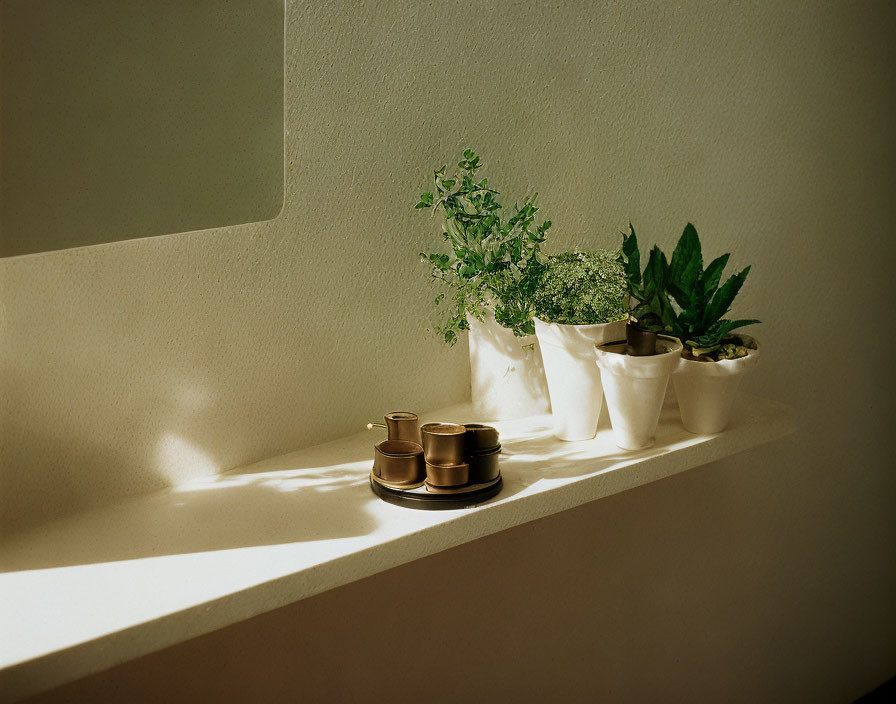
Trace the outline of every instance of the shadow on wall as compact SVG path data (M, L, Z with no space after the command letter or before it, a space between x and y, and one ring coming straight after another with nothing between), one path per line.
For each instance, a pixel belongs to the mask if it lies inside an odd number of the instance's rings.
M69 397L61 404L37 404L28 389L27 375L10 378L5 388L0 455L5 490L0 493L0 533L7 536L66 515L134 496L158 491L195 478L220 472L220 462L191 437L214 413L213 401L200 384L178 381L178 374L163 370L146 370L150 390L145 394L157 408L157 421L148 427L141 427L138 404L142 402L114 372L99 365L92 367L93 355L83 355L60 382L59 399ZM122 413L110 414L102 395L113 391L125 398ZM155 452L140 463L135 456L135 445L154 436ZM93 393L69 394L65 387L80 384ZM59 360L65 353L65 344L55 354ZM135 471L135 467L146 467L152 471ZM55 376L55 370L47 370L47 376Z
M248 272L232 267L226 250L217 255L208 298L218 303L183 316L179 303L197 279L196 271L181 255L182 241L151 240L154 256L150 262L138 246L112 246L125 261L116 266L94 265L88 285L63 276L66 270L55 254L42 259L60 269L60 290L71 290L66 301L53 297L51 310L15 324L2 341L3 392L0 398L0 534L6 536L66 515L159 490L308 444L290 413L301 405L303 393L311 393L279 367L301 365L303 349L287 356L290 341L278 339L262 344L256 330L241 324L236 311L246 294ZM170 286L175 295L160 296L151 283L164 274L174 279ZM41 296L39 284L22 275L23 296ZM54 331L53 344L36 342L49 330ZM287 327L267 322L271 328L284 332ZM149 354L155 345L164 352ZM256 318L266 319L257 308Z

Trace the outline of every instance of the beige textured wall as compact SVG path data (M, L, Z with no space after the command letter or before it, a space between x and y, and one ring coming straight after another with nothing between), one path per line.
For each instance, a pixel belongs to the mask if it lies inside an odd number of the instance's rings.
M0 3L0 108L0 256L11 256L270 219L280 211L283 200L283 40L284 0L226 0L191 2L174 0L5 0Z
M615 244L617 231L631 217L644 239L671 245L688 219L697 224L710 255L733 250L732 264L755 266L736 311L762 318L763 363L751 381L757 391L797 406L802 430L792 440L450 551L204 638L58 692L57 700L87 692L144 691L180 660L168 690L215 691L226 700L303 684L310 700L406 700L397 679L376 680L369 665L374 654L404 648L419 669L406 680L414 693L443 652L454 673L480 656L501 669L489 690L495 701L530 701L557 689L571 701L848 701L896 672L896 585L893 464L885 440L891 431L893 375L885 282L893 257L894 15L885 3L672 4L350 3L289 3L287 10L287 193L285 210L276 222L1 262L3 313L3 520L6 528L74 509L98 497L151 488L337 435L392 407L432 408L466 395L465 350L446 350L422 334L431 290L414 254L434 238L429 220L410 209L429 168L474 145L483 153L491 179L513 194L537 186L545 213L556 223L553 247ZM458 608L484 586L493 611L479 603L470 622L419 608L412 617L436 619L430 632L371 612L371 604L397 602L396 594L439 595ZM484 677L481 663L467 685L439 685L432 699L470 692ZM426 388L419 381L438 368L447 373L444 387ZM866 326L884 335L879 347L860 340Z

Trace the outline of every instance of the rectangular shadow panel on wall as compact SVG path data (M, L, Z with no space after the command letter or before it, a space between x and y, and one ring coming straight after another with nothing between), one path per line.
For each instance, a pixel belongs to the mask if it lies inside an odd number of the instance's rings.
M278 216L283 200L283 40L284 0L0 0L0 256L9 256L267 220Z

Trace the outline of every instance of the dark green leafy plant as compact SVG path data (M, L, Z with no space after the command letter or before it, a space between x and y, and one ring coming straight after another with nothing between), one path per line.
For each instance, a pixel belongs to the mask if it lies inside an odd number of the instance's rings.
M674 336L678 337L694 357L718 351L723 341L735 329L761 322L754 319L731 320L724 318L741 288L750 270L750 266L729 277L720 288L719 284L730 255L726 253L715 259L704 269L701 244L695 227L688 223L673 252L666 275L666 289L678 308L670 329Z
M618 261L623 267L627 289L630 299L630 314L639 328L652 332L666 332L674 324L674 311L666 294L666 281L669 265L663 252L655 245L650 252L647 264L642 274L640 266L640 251L635 231L630 222L628 234L623 233L623 242Z
M723 343L733 330L761 321L753 319L731 320L724 318L741 288L750 270L749 266L731 277L719 288L719 284L730 255L727 253L715 259L704 269L701 244L695 227L689 223L685 228L669 262L656 245L652 250L643 276L640 271L640 257L634 228L630 225L630 234L623 234L622 253L619 260L625 268L628 290L632 300L631 315L643 329L673 335L681 340L688 355L696 358L712 354L718 356ZM732 344L727 344L724 356L743 356L739 349L745 346L737 342L733 346L736 352L729 354Z
M434 300L441 314L435 328L448 344L455 344L459 330L467 329L467 314L483 320L485 306L493 305L496 321L519 336L533 333L531 301L544 265L539 258L540 247L551 224L549 220L538 226L535 222L537 194L530 196L505 219L498 198L499 192L489 187L486 177L477 182L476 173L481 166L480 157L468 148L458 166L460 170L448 176L444 166L433 174L433 191L422 194L415 208L430 208L442 214L442 235L448 246L448 252L420 253L423 260L431 266L433 276L450 287L450 294L441 294Z
M617 260L617 253L602 250L592 252L572 251L548 257L544 271L533 299L534 316L546 321L567 324L599 324L621 320L626 317L626 281L623 268Z

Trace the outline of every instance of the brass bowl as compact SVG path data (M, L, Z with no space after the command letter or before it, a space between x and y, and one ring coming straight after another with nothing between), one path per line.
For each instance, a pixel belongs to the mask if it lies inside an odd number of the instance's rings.
M426 480L428 484L438 487L453 487L466 485L469 480L469 475L470 467L468 463L462 462L450 465L436 465L426 461Z
M444 466L457 465L464 461L464 440L466 429L463 425L448 423L427 423L421 427L422 434L424 454L427 463Z
M389 440L406 440L422 445L422 440L418 417L416 414L408 412L391 412L384 416Z
M424 462L422 446L415 442L404 440L386 440L375 445L375 454L373 470L374 475L391 484L400 485L414 485L419 486L424 480L426 473Z
M470 455L476 453L490 452L499 446L499 433L494 427L481 424L465 424L465 454Z
M468 461L470 469L469 474L469 480L471 484L485 483L494 480L500 475L499 456L502 448L499 446L487 452L473 454L469 456Z

